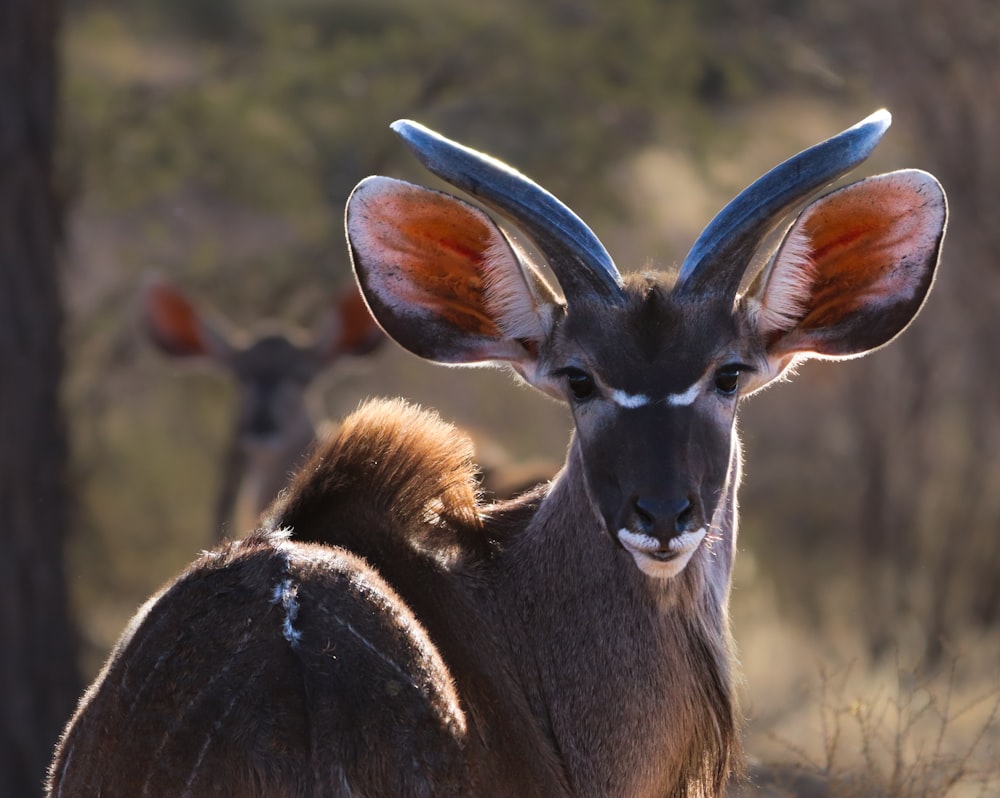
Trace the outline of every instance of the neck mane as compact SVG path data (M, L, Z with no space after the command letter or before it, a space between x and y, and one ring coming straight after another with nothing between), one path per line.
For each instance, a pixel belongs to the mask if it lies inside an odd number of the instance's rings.
M714 586L727 583L732 564L732 548L720 544L700 550L681 574L667 582L654 581L637 569L631 556L614 541L591 508L584 481L579 446L573 442L566 466L526 527L512 542L503 559L502 597L518 607L509 636L525 672L520 681L531 686L533 711L549 723L577 795L614 793L618 784L622 795L694 796L720 785L741 754L737 736L738 716L729 665L732 646L726 604L729 593ZM615 734L604 739L580 719L597 717ZM728 510L717 514L721 522L732 517Z

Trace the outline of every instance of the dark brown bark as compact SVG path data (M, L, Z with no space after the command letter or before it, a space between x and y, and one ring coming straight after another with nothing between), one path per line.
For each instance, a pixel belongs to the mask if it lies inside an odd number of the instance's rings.
M0 6L0 546L0 736L0 796L40 795L47 765L62 724L66 721L79 690L73 634L69 620L63 562L63 541L68 527L70 503L66 478L66 437L59 404L59 381L62 369L61 333L62 319L57 270L62 210L54 185L53 155L56 125L58 0L5 0Z

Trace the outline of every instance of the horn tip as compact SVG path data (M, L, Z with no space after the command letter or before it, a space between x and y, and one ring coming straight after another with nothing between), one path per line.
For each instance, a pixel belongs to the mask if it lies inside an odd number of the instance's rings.
M407 119L400 119L391 123L389 128L405 141L410 142L419 136L431 134L429 129L417 122Z
M407 119L400 119L393 122L390 126L391 130L397 134L423 165L431 171L454 185L462 187L461 183L457 183L447 174L442 174L442 160L448 152L462 151L467 149L420 123Z
M892 121L892 115L887 109L881 108L870 115L853 126L853 129L860 130L867 128L874 136L881 137L890 126Z
M884 108L878 110L834 138L845 143L849 152L853 153L850 159L856 165L868 157L881 140L891 124L892 118L890 112Z

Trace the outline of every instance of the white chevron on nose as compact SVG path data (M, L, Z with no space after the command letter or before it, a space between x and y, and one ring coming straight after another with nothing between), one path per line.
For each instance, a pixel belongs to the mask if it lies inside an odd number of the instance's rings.
M612 400L618 405L624 408L637 408L648 404L652 401L650 397L642 394L631 394L614 388L611 393Z
M611 393L612 400L622 408L637 408L656 402L653 398L643 394L632 394L615 388ZM687 406L692 404L700 393L700 380L683 392L668 394L662 401L672 406Z
M676 406L687 406L692 404L695 400L700 392L700 381L695 383L684 392L670 394L665 398L668 404Z

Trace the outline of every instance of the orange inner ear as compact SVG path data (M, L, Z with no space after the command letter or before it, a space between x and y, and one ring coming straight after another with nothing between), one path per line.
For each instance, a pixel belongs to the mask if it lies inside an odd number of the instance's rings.
M836 325L859 308L912 297L925 277L922 258L912 256L919 241L926 238L925 218L915 203L914 192L892 180L885 180L865 185L865 191L846 189L830 196L804 222L817 272L811 292L810 311L799 325L799 329L816 329Z
M484 260L491 247L496 243L498 234L481 212L442 194L425 191L417 192L404 191L384 196L374 209L379 217L369 228L375 242L389 252L400 269L390 277L398 281L396 295L408 304L425 308L467 332L493 338L501 337L500 330L485 309L484 282Z
M337 303L337 308L341 321L341 340L336 344L339 351L357 354L364 354L375 348L382 341L382 332L371 315L359 291L355 287L341 297Z
M167 285L155 285L147 289L144 300L146 323L150 333L164 350L170 354L180 356L205 354L205 349L201 336L196 315L189 302L180 294Z

